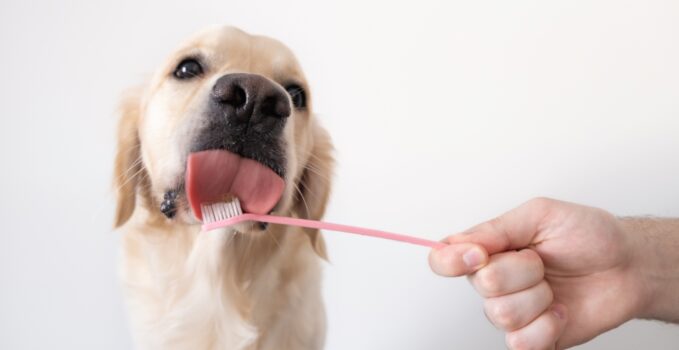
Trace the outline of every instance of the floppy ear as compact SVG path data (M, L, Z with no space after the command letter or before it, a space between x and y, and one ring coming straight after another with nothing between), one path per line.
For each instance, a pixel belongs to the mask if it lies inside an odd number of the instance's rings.
M315 220L320 220L324 214L331 190L331 182L334 160L332 155L333 149L332 143L329 135L323 128L316 123L313 126L313 144L312 149L299 182L299 192L296 199L295 210L300 217ZM327 260L327 253L325 245L319 231L314 229L304 229L309 236L313 248L319 256Z
M129 92L124 96L119 109L121 115L118 127L118 142L114 170L114 185L117 192L117 206L114 227L119 227L125 223L131 216L135 207L137 189L142 170L140 151L140 143L138 133L138 124L140 113L140 92L135 90Z

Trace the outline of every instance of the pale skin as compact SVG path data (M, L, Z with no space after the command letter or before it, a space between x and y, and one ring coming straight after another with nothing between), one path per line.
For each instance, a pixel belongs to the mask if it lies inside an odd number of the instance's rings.
M484 311L490 322L506 334L506 343L509 349L563 349L583 343L634 318L651 319L679 323L679 265L679 219L631 218L618 218L603 210L550 199L540 198L531 200L501 216L445 239L450 245L432 250L429 259L432 270L443 276L465 276L484 299Z

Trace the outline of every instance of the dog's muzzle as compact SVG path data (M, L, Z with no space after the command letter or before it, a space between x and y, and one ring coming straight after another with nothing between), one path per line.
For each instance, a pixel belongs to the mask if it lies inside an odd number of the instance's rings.
M191 148L185 176L188 199L196 217L201 218L196 209L204 202L212 202L226 196L237 195L244 204L244 210L255 212L268 212L279 200L284 186L285 166L285 142L283 138L283 132L286 122L292 111L290 98L285 90L279 85L260 75L239 73L224 75L215 82L210 94L204 123L197 135ZM173 201L175 197L169 191L160 209L168 217L174 215L175 207Z
M281 86L262 76L253 74L238 73L224 75L217 80L212 89L208 103L206 124L194 142L191 152L218 149L226 150L243 157L255 160L268 167L283 178L285 174L285 144L282 136L284 128L288 118L291 114L291 102L289 96Z

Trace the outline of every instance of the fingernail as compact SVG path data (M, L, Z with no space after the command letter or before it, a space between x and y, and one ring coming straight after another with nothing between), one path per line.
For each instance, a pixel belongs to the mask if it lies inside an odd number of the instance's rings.
M462 259L466 266L471 269L474 269L479 266L482 262L483 256L481 252L477 249L473 248L463 254Z
M554 304L551 309L554 314L561 320L567 319L566 318L566 309L564 305L560 304Z

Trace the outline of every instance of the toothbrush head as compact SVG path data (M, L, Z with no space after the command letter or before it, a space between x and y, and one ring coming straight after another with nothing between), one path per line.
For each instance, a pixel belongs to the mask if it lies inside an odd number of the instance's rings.
M206 224L226 220L243 214L240 202L236 196L231 199L223 202L218 202L207 204L201 204L201 208L203 223Z

